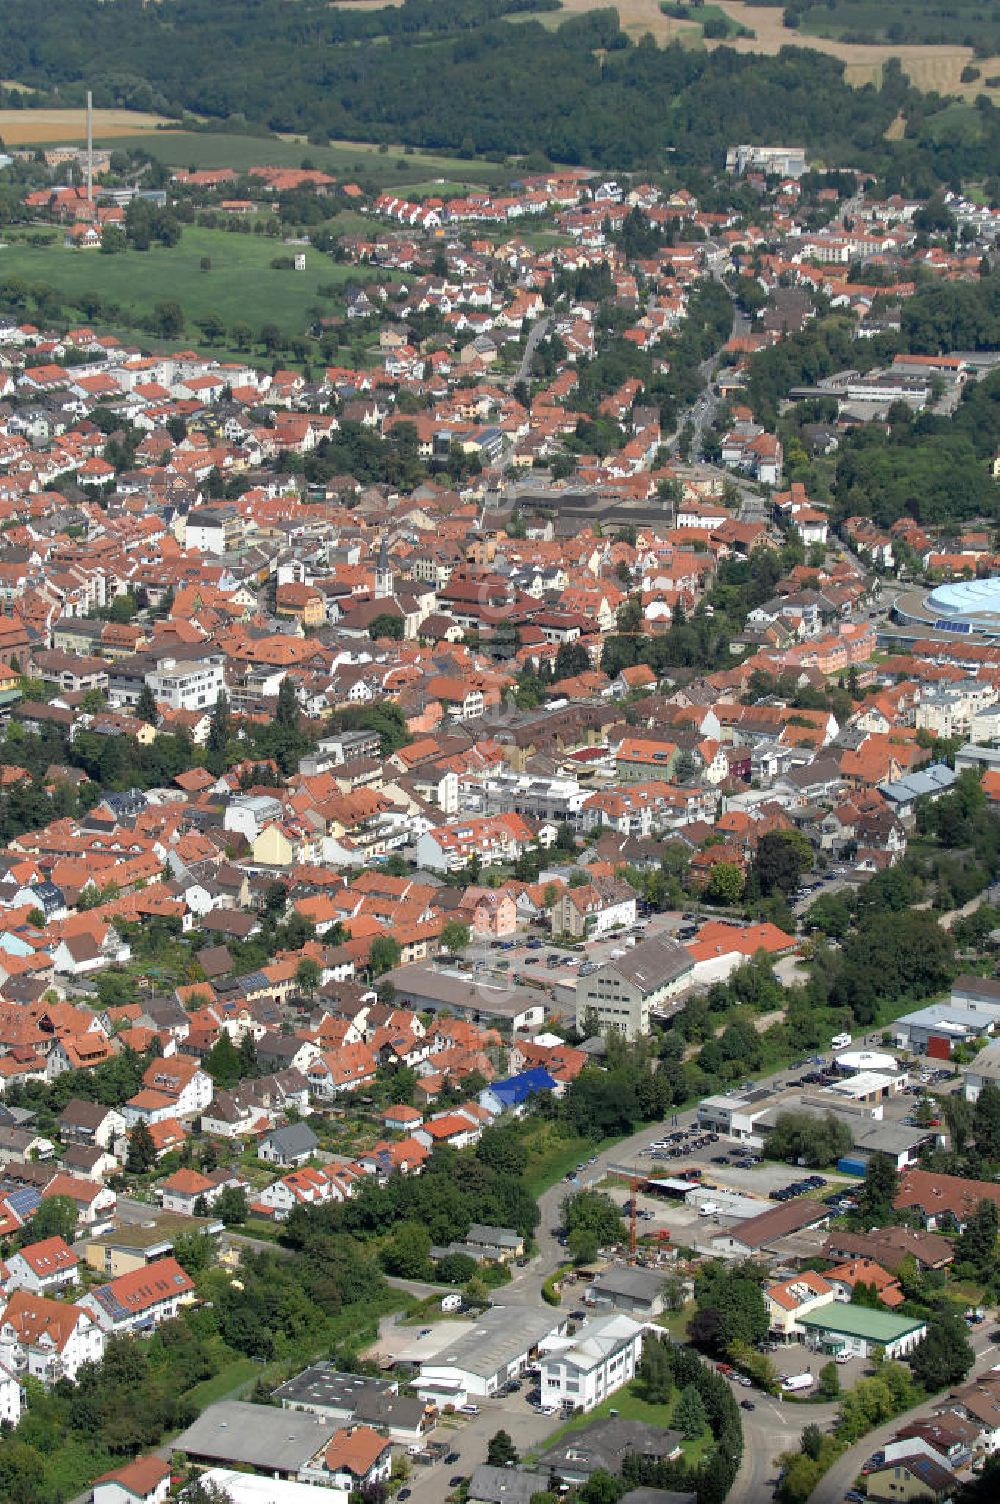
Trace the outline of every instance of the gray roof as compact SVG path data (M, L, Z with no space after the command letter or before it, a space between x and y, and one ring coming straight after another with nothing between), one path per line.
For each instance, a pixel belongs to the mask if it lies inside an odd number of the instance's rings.
M474 979L472 975L440 970L428 965L413 963L401 967L387 974L384 980L394 986L397 1000L402 1007L408 998L434 1006L451 1009L463 1015L475 1013L504 1018L509 1018L544 1005L546 1001L543 993L507 984L493 985Z
M619 1504L697 1504L697 1495L693 1492L683 1492L646 1487L638 1487L629 1491L621 1497Z
M423 1401L414 1396L371 1392L365 1392L359 1397L353 1419L359 1424L366 1424L377 1429L390 1430L416 1431L423 1421L426 1411Z
M594 1422L569 1434L539 1457L542 1468L570 1477L586 1475L602 1469L620 1476L623 1460L629 1456L645 1456L657 1459L670 1457L678 1450L681 1438L678 1431L638 1421L611 1418Z
M933 764L883 786L882 791L883 796L892 802L905 803L917 798L946 791L956 782L957 774L945 764Z
M978 1078L1000 1082L1000 1041L994 1041L978 1053L975 1058L965 1069L965 1074Z
M307 1124L300 1122L290 1124L272 1130L265 1135L264 1142L273 1146L283 1156L296 1156L300 1154L310 1154L317 1148L319 1141L315 1133Z
M318 1452L325 1450L339 1424L321 1419L315 1415L230 1400L212 1405L190 1426L175 1439L173 1448L193 1458L248 1465L272 1473L295 1474Z
M662 1272L637 1268L629 1268L612 1266L593 1280L593 1288L599 1293L609 1295L621 1295L634 1299L652 1301L662 1292L665 1277Z
M504 1227L473 1223L470 1227L466 1236L466 1241L472 1244L482 1244L515 1249L523 1244L523 1238L516 1230Z
M481 1314L470 1331L461 1333L452 1342L421 1362L421 1371L451 1368L489 1379L503 1371L505 1378L508 1365L536 1345L545 1337L565 1327L566 1316L553 1309L545 1310L519 1306L492 1306Z
M392 1382L340 1371L331 1363L318 1363L307 1368L276 1389L272 1397L283 1406L321 1408L353 1414L362 1397L394 1392L397 1386Z
M647 940L627 950L624 956L616 958L608 964L627 980L639 987L645 994L650 994L682 976L693 968L693 960L686 947L668 937Z
M519 1468L494 1467L488 1464L480 1464L475 1468L470 1481L468 1496L470 1504L528 1504L533 1493L547 1491L549 1479L548 1473L529 1471Z
M925 1142L931 1142L935 1136L935 1130L927 1128L912 1128L904 1125L880 1122L871 1122L853 1128L854 1147L870 1153L886 1153L896 1156L915 1149Z

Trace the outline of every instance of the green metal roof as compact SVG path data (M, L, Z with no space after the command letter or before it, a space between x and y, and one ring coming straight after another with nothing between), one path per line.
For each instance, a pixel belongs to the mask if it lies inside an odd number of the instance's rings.
M880 1344L890 1343L926 1325L925 1319L899 1316L886 1311L838 1302L834 1302L819 1309L796 1317L796 1323L802 1327L860 1338Z

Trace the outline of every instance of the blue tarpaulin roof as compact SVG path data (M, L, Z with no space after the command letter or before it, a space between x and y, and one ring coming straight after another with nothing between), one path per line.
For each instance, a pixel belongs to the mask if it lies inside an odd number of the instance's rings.
M532 1095L541 1091L552 1091L557 1083L543 1067L536 1067L501 1081L493 1081L489 1089L498 1099L508 1105L518 1105Z

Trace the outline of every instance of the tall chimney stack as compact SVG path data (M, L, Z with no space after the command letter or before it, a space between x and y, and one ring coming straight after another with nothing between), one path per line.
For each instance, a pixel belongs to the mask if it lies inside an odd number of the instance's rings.
M87 157L86 166L86 177L87 199L89 204L93 204L93 121L92 92L88 89L86 99Z

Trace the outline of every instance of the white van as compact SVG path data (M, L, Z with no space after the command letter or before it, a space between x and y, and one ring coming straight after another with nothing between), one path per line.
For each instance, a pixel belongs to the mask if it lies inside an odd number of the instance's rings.
M796 1392L810 1388L816 1382L812 1372L807 1371L802 1373L788 1377L782 1380L781 1387L784 1392Z
M832 1049L837 1050L848 1048L852 1041L852 1036L848 1033L841 1033L833 1037L831 1044Z
M720 1209L718 1204L713 1201L706 1201L699 1207L699 1216L704 1217L709 1217L718 1214Z

